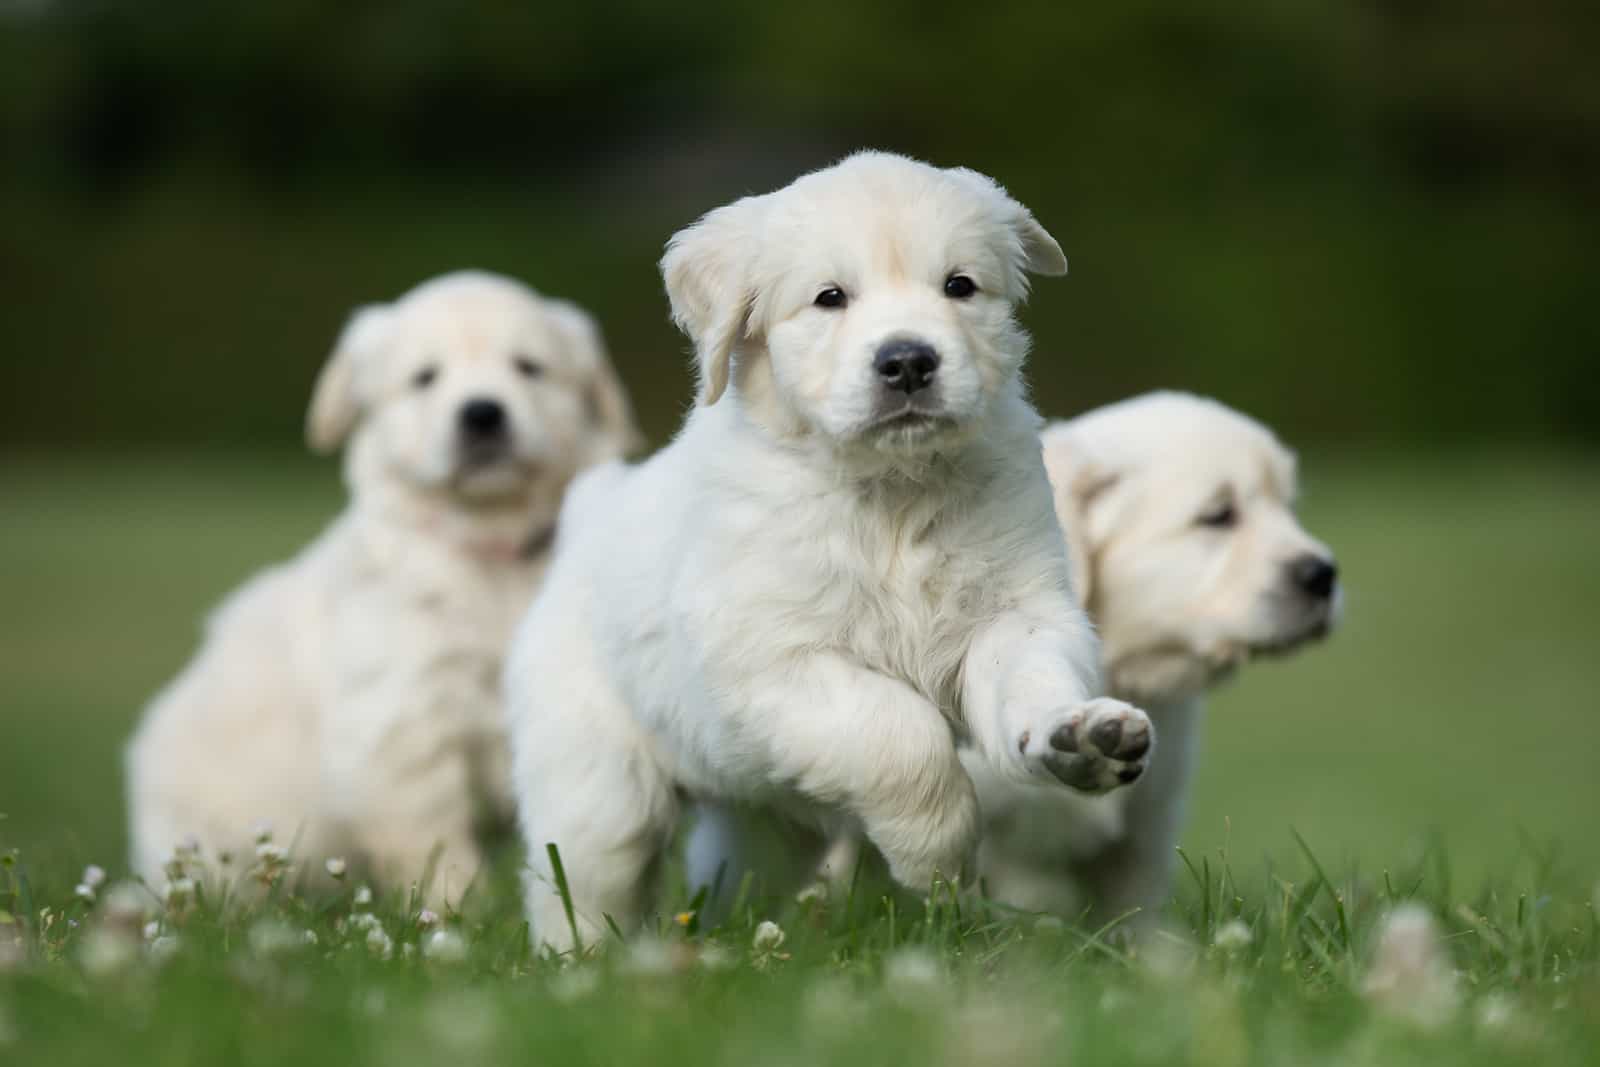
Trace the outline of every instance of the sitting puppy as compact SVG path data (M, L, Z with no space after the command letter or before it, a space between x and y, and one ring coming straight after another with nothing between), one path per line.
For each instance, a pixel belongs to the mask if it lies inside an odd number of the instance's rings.
M150 706L126 753L134 869L159 886L165 859L183 842L195 841L211 856L250 847L253 825L268 822L304 856L359 855L389 884L419 879L438 850L433 899L462 888L480 865L473 820L511 805L498 687L503 650L545 567L563 490L578 470L622 454L637 438L627 400L606 358L596 324L573 304L544 298L508 278L463 271L424 283L392 304L362 308L351 318L317 384L307 426L311 445L326 452L343 445L351 506L297 558L257 575L216 611L196 659Z
M715 210L673 239L661 264L675 319L696 344L701 399L673 444L637 468L611 464L582 476L569 494L548 579L514 641L507 668L516 793L531 860L527 906L536 940L561 950L604 934L606 916L628 926L640 918L649 872L671 836L681 793L755 803L824 829L836 815L860 825L904 885L926 892L936 874L957 875L977 839L977 801L956 742L968 737L999 777L1100 793L1137 779L1152 740L1148 719L1131 705L1096 697L1098 646L1070 591L1067 561L1019 372L1028 341L1012 316L1029 272L1060 275L1067 267L1058 245L1027 211L987 177L864 152L779 190ZM569 920L546 846L557 845L575 914Z
M1078 593L1102 635L1102 670L1113 695L1141 704L1155 723L1163 748L1137 787L1098 799L1020 787L973 764L984 814L980 868L991 896L1018 907L1073 915L1090 902L1106 920L1139 908L1145 922L1166 899L1200 725L1202 693L1256 654L1286 651L1329 632L1338 611L1337 569L1329 550L1302 530L1292 511L1296 480L1295 459L1264 426L1214 401L1177 393L1155 393L1111 405L1051 426L1043 434L1043 451L1079 583Z

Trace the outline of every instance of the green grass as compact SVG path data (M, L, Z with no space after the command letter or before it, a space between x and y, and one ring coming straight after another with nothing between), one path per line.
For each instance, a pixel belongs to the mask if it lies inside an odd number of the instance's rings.
M444 920L469 946L459 964L405 956L422 932L406 899L382 898L373 909L396 947L392 960L375 959L350 921L350 892L309 902L289 895L226 910L207 900L160 918L174 952L139 950L126 968L105 965L104 909L72 898L82 865L96 861L117 877L124 863L118 750L145 698L183 662L205 608L262 562L289 553L323 523L341 495L332 468L298 460L22 459L0 471L0 707L0 852L0 945L18 935L25 960L0 963L0 1062L17 1064L283 1062L860 1062L1417 1063L1596 1062L1600 1045L1600 934L1592 900L1600 870L1600 779L1591 772L1600 737L1594 607L1600 594L1600 465L1566 458L1307 457L1306 521L1338 550L1349 586L1346 625L1325 648L1251 669L1214 697L1179 889L1165 917L1174 935L1132 954L1116 933L1044 924L965 898L926 902L874 886L822 905L762 900L719 931L665 922L644 952L611 951L583 964L532 955L507 876ZM1408 897L1422 902L1440 922L1460 1004L1433 1030L1387 1015L1365 997L1380 917ZM317 946L273 949L259 926L265 919L317 934ZM763 918L785 929L784 957L756 958L751 937ZM1253 931L1249 944L1229 950L1211 942L1236 915ZM692 903L674 891L668 915Z

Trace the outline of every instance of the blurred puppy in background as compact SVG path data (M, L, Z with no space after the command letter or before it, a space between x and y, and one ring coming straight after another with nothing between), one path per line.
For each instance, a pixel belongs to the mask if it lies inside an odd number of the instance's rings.
M1102 668L1111 694L1139 704L1153 719L1163 746L1142 780L1130 789L1099 798L1025 788L973 767L985 819L979 864L991 896L1015 906L1072 915L1091 903L1105 920L1136 909L1148 922L1167 896L1201 722L1203 693L1256 655L1286 652L1330 632L1341 600L1332 552L1302 529L1294 514L1296 460L1263 425L1213 400L1166 391L1133 398L1048 427L1042 435L1043 450L1081 599L1102 635Z
M317 383L308 419L309 442L320 452L344 448L350 506L325 532L294 559L258 574L215 611L196 659L152 702L126 752L134 869L159 887L166 859L188 841L210 859L252 849L253 826L267 823L304 858L351 855L390 884L419 880L433 860L432 899L460 893L481 863L474 822L507 814L511 804L498 686L504 649L544 570L564 489L583 467L620 456L638 440L630 409L592 319L573 304L540 296L511 278L460 271L426 282L391 304L362 307L351 317Z

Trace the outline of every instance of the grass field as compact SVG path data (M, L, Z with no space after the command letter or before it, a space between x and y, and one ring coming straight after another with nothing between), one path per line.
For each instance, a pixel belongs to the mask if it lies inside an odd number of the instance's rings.
M323 522L340 497L335 472L307 461L226 458L10 459L0 474L0 848L9 858L0 891L0 1062L270 1063L519 1062L883 1062L891 1056L937 1063L1099 1061L1153 1063L1600 1062L1600 928L1596 921L1600 796L1600 667L1592 605L1600 600L1600 463L1549 457L1388 456L1308 456L1305 519L1339 553L1348 585L1346 625L1325 648L1251 669L1214 699L1186 851L1194 864L1166 918L1175 934L1130 956L1114 936L1007 915L969 899L924 901L865 888L850 901L754 903L721 932L665 922L661 938L583 966L533 959L506 884L491 885L431 953L405 949L433 936L402 898L379 898L367 919L351 920L352 893L313 903L287 898L224 915L206 900L121 920L72 896L85 863L124 868L118 749L144 699L183 662L205 607L261 562L287 554ZM1455 994L1431 979L1442 1023L1433 1030L1385 1013L1360 991L1372 978L1379 917L1406 896L1424 902L1441 923ZM787 936L778 950L751 947L759 920L777 920ZM163 940L124 962L120 929L137 945L147 920Z

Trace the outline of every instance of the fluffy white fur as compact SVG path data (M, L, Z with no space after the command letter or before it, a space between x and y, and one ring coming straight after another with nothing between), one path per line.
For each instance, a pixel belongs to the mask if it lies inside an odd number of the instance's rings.
M1162 738L1162 752L1136 786L1107 797L1084 797L1023 788L973 767L985 816L980 866L992 896L1017 906L1070 914L1091 903L1105 919L1137 909L1148 920L1166 897L1200 728L1203 692L1256 654L1285 651L1328 632L1337 614L1340 593L1330 570L1326 592L1305 587L1317 561L1333 564L1329 549L1302 529L1292 510L1297 481L1295 459L1263 425L1214 401L1177 393L1154 393L1050 425L1041 438L1060 517L1082 582L1080 595L1102 634L1103 668L1111 693L1142 705Z
M473 820L511 805L498 685L505 646L545 567L548 544L565 487L580 468L618 456L636 440L628 404L590 317L570 303L544 298L509 278L463 271L426 282L391 304L361 308L350 320L318 381L308 420L308 439L321 451L344 447L350 505L322 535L293 559L254 576L215 611L197 657L151 704L126 753L134 868L156 886L175 847L191 841L213 860L229 851L249 862L253 826L267 822L300 856L364 858L389 883L419 880L437 849L433 897L459 893L480 863ZM473 433L462 412L472 402L499 406L499 428Z
M1061 275L1067 266L1058 245L1021 205L985 176L864 152L781 189L715 210L673 239L661 266L676 320L696 344L702 399L673 443L640 466L607 465L579 478L569 495L548 580L515 639L507 668L516 791L530 856L527 908L538 941L563 949L572 941L546 848L558 845L584 941L603 934L605 915L626 926L642 914L650 869L672 833L681 794L755 803L816 827L858 823L903 884L926 891L936 872L960 872L976 842L978 814L973 784L957 755L957 738L968 738L997 777L1100 792L1137 776L1151 739L1148 721L1136 708L1096 697L1097 642L1070 592L1068 566L1019 373L1028 341L1012 316L1029 272ZM888 343L924 344L940 361L929 389L897 393L876 365ZM971 278L976 291L950 296L952 276Z

